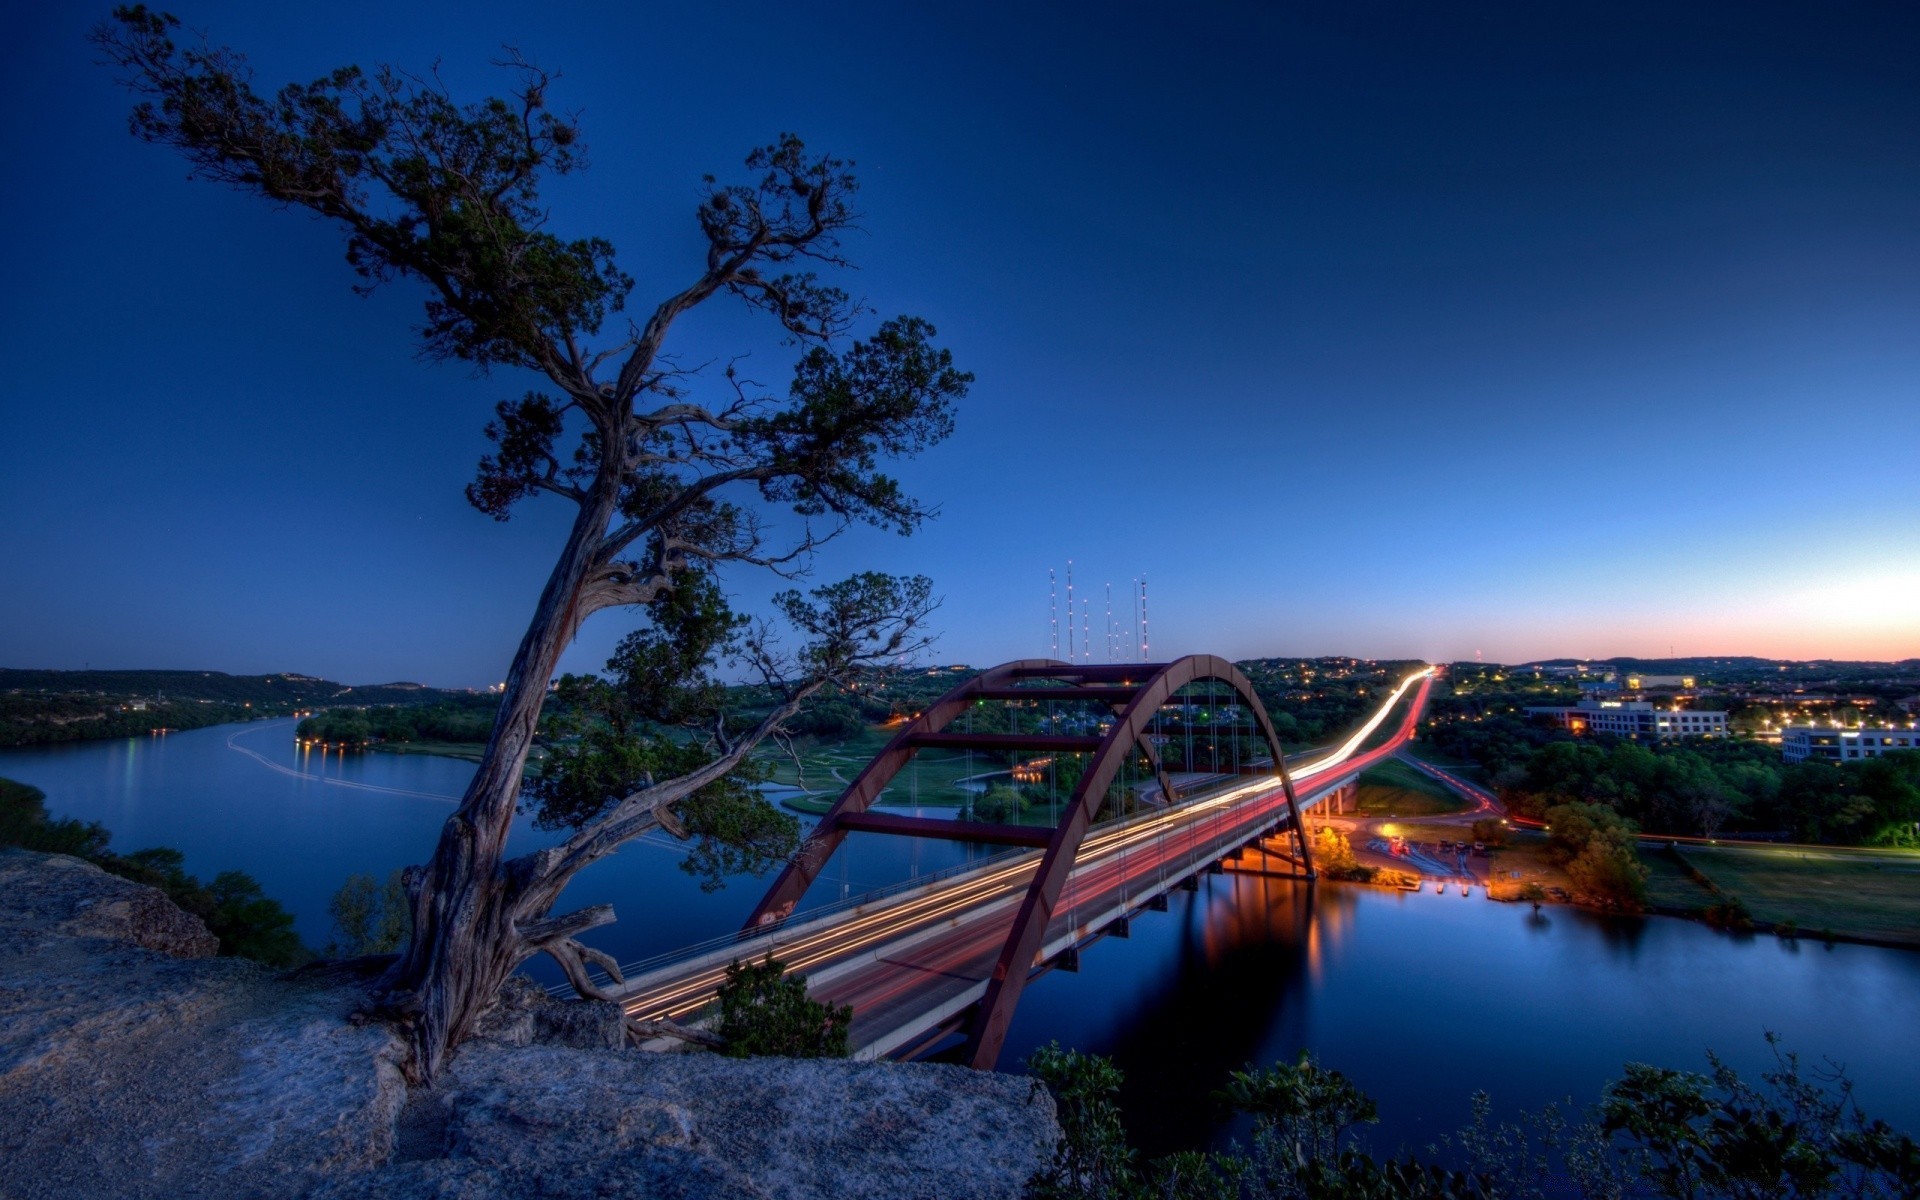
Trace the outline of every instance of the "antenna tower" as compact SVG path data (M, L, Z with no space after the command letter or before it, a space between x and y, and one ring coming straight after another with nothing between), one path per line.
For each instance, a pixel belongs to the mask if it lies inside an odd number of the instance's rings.
M1143 573L1140 577L1140 662L1152 662L1154 655L1152 648L1152 641L1146 637L1146 577Z
M1074 603L1073 562L1070 557L1067 561L1067 587L1066 591L1067 609L1067 649L1069 662L1074 662Z
M1049 593L1051 649L1050 657L1057 660L1059 652L1057 573L1053 568L1049 568Z

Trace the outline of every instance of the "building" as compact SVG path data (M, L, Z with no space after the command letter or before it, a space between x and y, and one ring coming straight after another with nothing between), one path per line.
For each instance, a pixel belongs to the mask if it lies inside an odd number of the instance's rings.
M1727 713L1718 711L1698 710L1656 709L1652 702L1584 699L1574 706L1528 707L1525 711L1531 716L1545 716L1575 733L1600 733L1648 740L1687 737L1724 737L1727 733Z
M1631 690L1658 689L1662 688L1693 689L1696 685L1696 677L1689 675L1669 675L1631 674L1626 677L1626 689Z
M1920 733L1914 730L1872 729L1809 725L1790 725L1781 730L1782 757L1787 762L1814 760L1841 762L1877 757L1895 751L1920 749Z

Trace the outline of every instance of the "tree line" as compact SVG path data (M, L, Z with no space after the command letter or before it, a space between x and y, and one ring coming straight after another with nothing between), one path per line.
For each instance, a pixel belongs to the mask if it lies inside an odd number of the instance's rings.
M376 741L401 743L423 741L484 743L489 736L498 708L498 699L485 695L426 704L394 705L329 709L302 720L295 730L299 739L359 747Z
M1378 1121L1378 1105L1349 1078L1302 1053L1297 1061L1233 1072L1213 1098L1218 1107L1252 1117L1251 1140L1222 1151L1184 1150L1143 1163L1132 1146L1117 1096L1124 1076L1109 1059L1048 1046L1032 1054L1025 1065L1054 1098L1062 1134L1052 1163L1028 1184L1028 1200L1541 1200L1551 1197L1604 1200L1640 1195L1678 1200L1893 1199L1920 1195L1920 1144L1860 1110L1844 1073L1808 1072L1768 1034L1776 1065L1752 1082L1709 1052L1707 1074L1634 1063L1604 1088L1597 1104L1583 1111L1552 1105L1512 1122L1495 1121L1488 1095L1476 1093L1471 1123L1426 1152L1379 1155L1366 1143L1363 1128Z
M1504 711L1481 700L1482 711L1474 715L1444 701L1435 706L1421 734L1439 754L1478 764L1513 812L1541 819L1554 807L1575 802L1605 806L1650 833L1695 836L1762 834L1811 843L1896 846L1920 845L1920 752L1897 752L1855 762L1784 762L1777 747L1735 739L1690 739L1646 744L1604 735L1575 736L1546 722L1519 715L1515 701Z
M177 848L155 847L120 854L108 849L110 833L98 823L48 816L41 789L0 778L0 845L82 858L108 872L160 890L179 907L200 918L219 941L220 954L248 958L276 967L293 967L314 958L295 933L293 917L278 902L266 896L259 883L245 872L225 870L206 883L183 870L184 856Z

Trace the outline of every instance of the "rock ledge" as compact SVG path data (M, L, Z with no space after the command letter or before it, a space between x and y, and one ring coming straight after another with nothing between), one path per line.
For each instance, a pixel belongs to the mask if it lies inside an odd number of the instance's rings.
M560 1003L518 986L432 1090L409 1092L399 1073L400 1045L385 1028L347 1020L362 998L359 986L323 971L282 977L251 963L213 957L206 928L153 890L118 879L74 858L0 851L0 1157L4 1195L447 1197L519 1195L904 1200L1019 1196L1026 1179L1049 1161L1057 1132L1051 1101L1024 1079L945 1066L646 1054L623 1047L613 1006Z

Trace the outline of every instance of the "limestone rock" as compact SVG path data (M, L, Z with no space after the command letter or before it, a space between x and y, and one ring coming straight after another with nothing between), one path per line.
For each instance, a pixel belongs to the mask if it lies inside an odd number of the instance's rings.
M409 1092L397 1068L403 1046L387 1028L348 1019L364 998L365 979L344 968L281 976L239 959L181 959L147 947L157 930L180 928L122 881L57 855L0 855L0 1196L488 1197L529 1195L878 1200L1013 1198L1049 1159L1058 1133L1051 1101L1024 1079L945 1066L810 1060L733 1060L709 1054L648 1054L623 1047L617 1006L553 1001L528 982L516 983L480 1037L461 1049L434 1088Z
M475 1037L511 1046L556 1045L582 1049L619 1049L626 1043L621 1006L610 1002L555 998L528 978L516 976L509 980L495 1008L477 1023Z
M0 929L22 929L77 938L99 938L130 943L177 957L208 958L218 954L218 941L199 918L178 908L159 890L118 877L78 858L14 850L0 851L0 891L7 897L0 909Z

